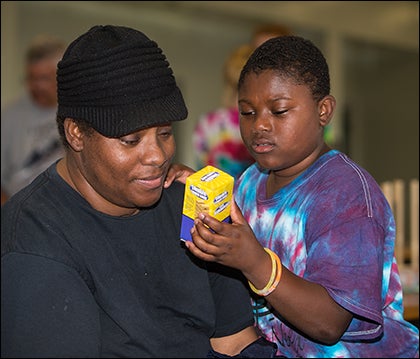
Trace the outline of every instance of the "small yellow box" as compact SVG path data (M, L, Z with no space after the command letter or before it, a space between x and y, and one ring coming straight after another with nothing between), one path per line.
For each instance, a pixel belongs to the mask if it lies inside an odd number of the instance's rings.
M230 175L212 166L207 166L186 178L181 229L181 241L192 241L190 231L194 224L194 220L200 212L206 212L220 221L229 221L232 195L233 194L234 178Z

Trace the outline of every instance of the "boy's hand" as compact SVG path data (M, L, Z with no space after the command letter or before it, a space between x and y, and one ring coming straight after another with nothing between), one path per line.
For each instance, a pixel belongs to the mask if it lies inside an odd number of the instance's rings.
M215 218L205 213L200 213L191 232L193 242L186 242L186 245L191 252L200 259L207 261L214 261L240 270L246 273L255 265L259 266L253 259L259 257L255 254L266 256L263 248L256 239L254 234L241 212L234 199L232 199L231 208L231 216L232 224L221 222Z
M170 167L164 183L164 188L168 188L175 180L185 184L186 182L186 178L190 175L196 172L194 170L187 166L183 164L177 163L173 163Z

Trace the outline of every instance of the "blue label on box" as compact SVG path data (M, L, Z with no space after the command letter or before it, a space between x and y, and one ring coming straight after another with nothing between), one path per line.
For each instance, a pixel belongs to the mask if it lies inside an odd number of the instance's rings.
M192 239L190 231L191 229L194 225L194 220L189 217L185 215L182 215L180 239L184 241L192 241ZM222 221L225 222L230 223L231 219L229 215L227 218Z

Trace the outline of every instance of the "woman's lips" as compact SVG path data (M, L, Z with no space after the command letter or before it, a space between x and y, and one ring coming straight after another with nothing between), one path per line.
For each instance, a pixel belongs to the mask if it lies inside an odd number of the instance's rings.
M161 177L156 177L158 178L148 179L136 179L135 182L142 185L144 187L146 187L150 189L155 189L161 187L163 182L163 178Z

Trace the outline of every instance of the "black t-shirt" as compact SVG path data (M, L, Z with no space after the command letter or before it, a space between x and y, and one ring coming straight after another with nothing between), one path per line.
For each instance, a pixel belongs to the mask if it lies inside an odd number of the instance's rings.
M242 277L237 271L211 263L205 263L192 256L179 239L184 186L178 182L165 190L158 204L131 217L114 217L96 211L58 175L53 165L29 186L6 203L2 209L1 237L2 243L2 357L190 357L205 357L210 347L209 338L232 334L254 323L249 296Z

